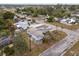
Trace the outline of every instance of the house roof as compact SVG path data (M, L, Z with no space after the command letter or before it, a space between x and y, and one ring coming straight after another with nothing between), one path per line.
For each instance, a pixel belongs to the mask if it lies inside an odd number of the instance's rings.
M32 36L34 38L36 39L34 40L39 40L43 39L44 36L42 32L37 30L38 29L32 28L28 30L28 34Z
M24 29L27 29L28 25L28 23L25 19L24 21L20 21L14 24L19 28L20 27Z
M2 39L1 37L0 43L0 47L2 47L6 45L11 43L11 41L10 37L3 37Z
M61 22L62 23L69 25L71 25L71 23L76 22L77 19L75 18L65 18L67 19L62 19Z
M48 26L44 24L40 24L38 25L37 23L38 26L33 27L27 30L28 34L32 36L34 38L36 39L34 40L39 40L43 39L44 35L43 33L44 33L52 29L52 27L50 26Z

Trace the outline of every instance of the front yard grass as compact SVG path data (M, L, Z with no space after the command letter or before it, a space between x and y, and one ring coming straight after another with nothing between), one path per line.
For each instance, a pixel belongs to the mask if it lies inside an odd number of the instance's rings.
M57 22L51 22L48 24L51 24L57 26L68 29L73 30L79 29L79 24L67 25Z
M74 46L65 53L65 56L76 56L74 55L79 56L79 40Z

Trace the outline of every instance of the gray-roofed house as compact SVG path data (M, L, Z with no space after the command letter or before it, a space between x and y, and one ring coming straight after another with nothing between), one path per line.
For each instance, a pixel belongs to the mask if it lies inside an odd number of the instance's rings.
M39 24L39 26L36 26L28 29L27 32L29 36L30 34L31 39L34 43L39 44L43 43L44 33L46 33L46 32L51 30L53 28L50 26L48 26L44 24Z
M0 38L0 48L5 46L11 43L12 43L12 41L10 37L4 37Z
M22 20L18 22L13 25L16 25L17 28L22 28L20 29L26 30L27 29L29 25L27 20Z
M37 44L41 44L42 42L42 40L44 36L41 31L36 30L35 28L32 28L28 30L27 33L31 36L31 40L35 43Z

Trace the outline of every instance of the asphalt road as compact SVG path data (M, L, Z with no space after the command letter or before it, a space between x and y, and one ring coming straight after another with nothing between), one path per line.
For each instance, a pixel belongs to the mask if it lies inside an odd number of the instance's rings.
M52 24L52 30L59 30L64 32L68 34L67 35L65 38L53 45L49 48L39 55L40 56L60 56L64 54L64 52L65 52L75 44L78 40L79 35L78 32L79 34L78 30L76 31L74 31L66 29L59 27L53 26ZM49 25L49 24L48 23L48 25Z

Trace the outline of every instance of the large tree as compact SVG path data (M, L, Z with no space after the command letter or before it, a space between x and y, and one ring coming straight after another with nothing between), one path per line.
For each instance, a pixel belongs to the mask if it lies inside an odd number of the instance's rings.
M15 50L15 55L23 55L27 50L28 52L28 41L29 43L28 38L25 33L24 35L21 31L21 33L17 33L15 39L14 40L14 44L13 42Z
M47 21L50 22L54 21L54 17L52 16L50 16Z
M6 48L5 46L3 53L7 54L6 55L6 56L10 56L14 54L15 52L14 48L12 46L11 48L7 46Z
M4 36L13 35L15 28L13 24L13 23L12 19L6 19L5 21L2 19L0 19L0 37L6 35Z
M8 11L3 14L3 19L13 19L14 15L14 13L10 12L8 12Z

